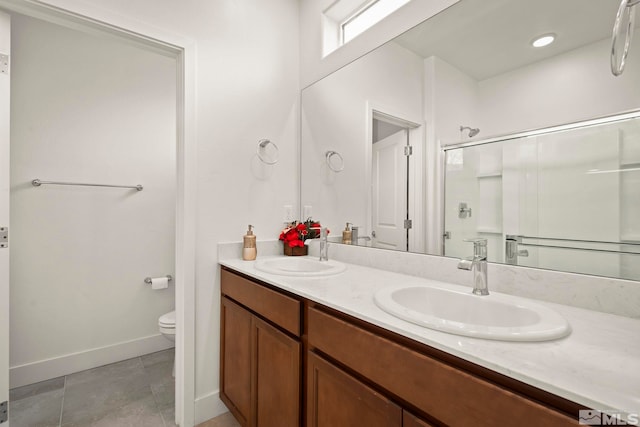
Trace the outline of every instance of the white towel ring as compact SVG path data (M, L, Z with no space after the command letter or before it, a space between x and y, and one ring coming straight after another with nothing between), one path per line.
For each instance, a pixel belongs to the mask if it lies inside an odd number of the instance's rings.
M276 144L271 141L267 139L262 139L258 141L258 146L256 152L259 159L264 163L268 165L273 165L277 163L279 156L278 157L279 150ZM263 152L268 145L272 145L275 150L275 160L269 160L265 158Z
M342 156L338 152L330 150L326 152L325 156L327 165L328 165L329 169L330 169L335 172L341 172L344 168L344 160ZM331 159L334 155L335 156L339 158L340 162L340 166L334 166L334 165L331 160Z
M630 46L634 28L635 14L634 6L640 3L640 0L622 0L617 13L612 34L611 61L611 70L614 76L618 76L623 73ZM620 31L624 30L624 45L620 61L618 61L616 47L618 37L621 36ZM625 19L628 25L624 26L622 24Z

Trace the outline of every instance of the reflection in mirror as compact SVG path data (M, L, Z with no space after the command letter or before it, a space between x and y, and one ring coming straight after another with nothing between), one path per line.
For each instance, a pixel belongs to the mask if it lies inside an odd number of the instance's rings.
M445 256L467 257L471 249L465 239L480 237L488 239L488 261L565 271L640 280L640 157L640 114L636 113L606 124L577 126L569 130L542 132L530 136L446 150L445 228L450 238L445 239Z
M305 204L313 207L314 217L320 218L332 229L340 230L345 222L350 222L359 229L359 244L390 249L424 252L424 241L421 224L417 210L423 206L409 195L418 193L421 199L422 183L424 128L422 114L422 60L396 45L386 45L338 72L305 89L302 95L302 198ZM334 173L325 160L326 152L339 152L344 160L344 169L338 174ZM413 228L405 228L406 219L413 219ZM406 157L404 149L411 145L413 154ZM387 69L387 61L396 65Z
M413 185L410 171L409 152L412 148L412 129L417 129L419 125L405 120L389 116L375 110L372 112L371 179L371 204L366 218L371 218L371 225L372 235L369 241L371 246L379 248L407 251L418 246L419 242L415 241L419 236L410 233L411 206L409 204L409 190Z
M448 150L446 157L447 187L446 211L444 203L444 147L576 122L640 109L640 42L632 43L624 74L615 78L610 71L611 33L618 2L595 0L463 0L404 34L302 91L301 144L301 206L311 206L314 218L320 218L330 229L341 230L347 221L358 227L359 245L448 256L468 256L471 250L458 234L468 234L462 226L473 223L481 227L472 233L501 236L489 239L490 260L513 263L513 256L505 260L505 239L513 221L521 221L496 208L491 217L487 217L488 208L503 205L513 190L506 182L507 171L520 179L528 172L512 169L531 165L516 157L535 149L529 139L508 142L509 150L497 144L462 150ZM582 257L581 266L567 266L563 258L572 250L534 247L546 243L539 239L521 239L516 250L529 252L529 257L518 256L517 264L619 277L634 277L620 261L619 272L595 268L593 261ZM539 229L514 229L514 235L614 242L617 250L625 236L581 234L581 229L565 229L566 223L553 212L539 211L536 226L552 227L542 236ZM587 142L582 146L584 161L605 165L618 145L613 137L591 136L585 129ZM451 198L449 180L463 178L470 158L485 176L474 186L481 196L463 193ZM586 198L571 208L576 217L571 225L585 218L576 212L595 202L587 197L632 191L628 181L621 187L608 187L619 181L600 176L600 190L582 194ZM573 143L550 142L541 149L553 164L573 170L566 155ZM572 199L568 195L546 190L572 191L572 185L556 186L548 183L539 187L538 201L551 204ZM620 212L620 205L601 203L598 211L603 223L601 230L623 225L609 222ZM344 159L344 169L338 174L328 169L324 153L338 151ZM554 43L536 49L531 43L540 35L555 33ZM463 222L459 230L451 227L454 220ZM602 255L619 259L619 255L593 251ZM580 139L581 130L566 138ZM575 173L572 180L590 180ZM539 173L539 179L551 179L549 174ZM452 239L442 238L447 231Z

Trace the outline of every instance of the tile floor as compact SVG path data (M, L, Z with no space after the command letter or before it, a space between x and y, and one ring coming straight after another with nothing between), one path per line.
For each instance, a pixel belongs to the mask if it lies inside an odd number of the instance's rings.
M10 423L12 427L174 427L174 380L171 375L175 352L171 349L151 354L23 387L12 389L10 393Z

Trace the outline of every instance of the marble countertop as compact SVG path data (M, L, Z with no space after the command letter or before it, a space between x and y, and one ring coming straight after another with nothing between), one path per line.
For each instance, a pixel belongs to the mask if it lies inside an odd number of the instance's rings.
M285 290L456 356L593 409L619 411L623 418L633 421L632 415L640 413L640 320L547 302L535 301L555 310L569 320L573 332L567 337L555 341L539 342L516 342L496 341L460 336L429 329L399 319L378 308L373 299L374 292L386 287L441 283L433 280L347 263L346 272L333 276L313 278L290 277L264 273L254 268L255 261L230 258L219 260L220 264L244 274Z

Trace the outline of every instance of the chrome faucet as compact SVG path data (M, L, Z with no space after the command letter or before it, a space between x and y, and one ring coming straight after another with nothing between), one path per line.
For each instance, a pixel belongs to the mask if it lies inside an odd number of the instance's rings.
M526 249L522 250L518 248L518 244L522 244L522 236L514 235L507 235L505 241L505 260L506 264L514 265L518 265L518 257L528 257L529 253Z
M328 234L327 229L326 227L322 227L320 231L320 256L319 261L328 261Z
M360 245L359 241L362 240L369 242L372 239L368 236L360 236L359 233L359 228L361 228L357 226L353 226L351 227L352 233L352 245Z
M472 242L474 245L474 253L473 257L465 259L461 259L458 264L458 269L473 270L474 274L474 287L472 293L479 296L489 295L487 273L487 239L483 238L477 238L475 239L466 239L465 242Z

